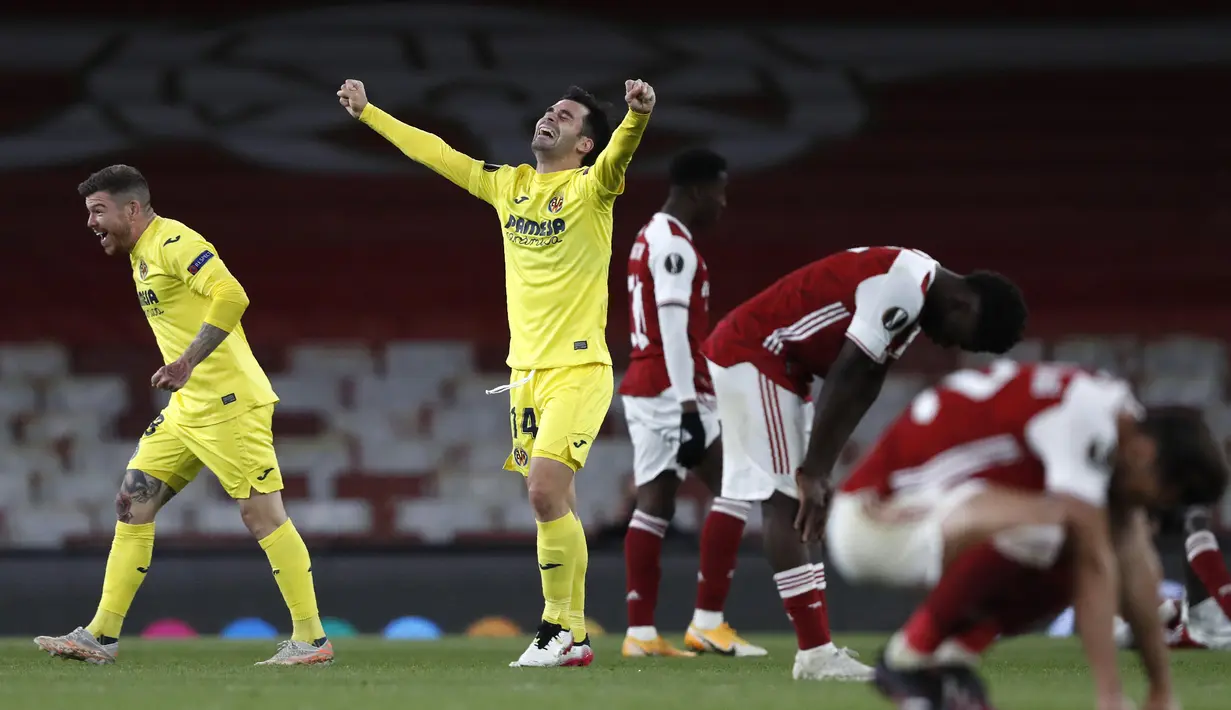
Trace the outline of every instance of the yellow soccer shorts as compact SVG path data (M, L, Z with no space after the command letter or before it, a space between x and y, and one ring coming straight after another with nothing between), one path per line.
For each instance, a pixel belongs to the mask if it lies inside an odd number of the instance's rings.
M584 466L592 444L606 416L612 400L614 386L612 366L597 363L532 371L512 370L510 383L516 385L510 391L510 423L514 448L504 465L505 469L527 475L531 457L542 457L558 461L568 466L575 472Z
M178 493L195 478L203 466L212 471L230 497L237 499L248 499L253 489L263 494L282 490L283 484L273 445L272 420L274 404L255 408L222 422L201 426L189 426L179 423L170 408L164 410L151 423L144 433L127 468L141 471L166 483Z

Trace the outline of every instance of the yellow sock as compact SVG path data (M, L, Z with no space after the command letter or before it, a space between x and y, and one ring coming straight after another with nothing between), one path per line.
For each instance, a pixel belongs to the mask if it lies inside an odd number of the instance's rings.
M569 627L575 641L583 641L587 635L584 610L585 604L585 579L588 566L588 548L583 526L579 518L575 518L577 522L577 527L580 531L580 542L579 553L574 559L574 566L571 599L569 614Z
M585 554L585 539L575 517L569 513L559 519L545 523L537 522L538 531L537 538L538 561L541 575L544 600L543 620L557 624L566 629L570 627L570 614L574 572L579 554Z
M292 640L310 643L325 637L318 610L311 573L311 562L307 546L289 518L271 534L259 542L270 562L278 586L287 605L293 622Z
M135 596L144 579L151 563L155 530L155 523L132 525L122 522L117 522L105 573L102 596L95 616L86 629L97 638L102 637L119 638L124 619Z

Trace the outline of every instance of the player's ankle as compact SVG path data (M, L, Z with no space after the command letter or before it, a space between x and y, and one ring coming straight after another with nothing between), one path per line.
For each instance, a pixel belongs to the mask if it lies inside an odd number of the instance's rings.
M627 636L641 642L650 642L657 638L659 634L655 626L649 625L647 626L632 626L628 628Z
M713 611L709 610L695 609L693 618L691 623L695 628L705 631L716 629L724 623L724 613L721 611Z
M929 665L929 656L922 653L911 647L903 633L898 631L890 639L884 652L884 663L891 668L901 670L911 670L921 668Z

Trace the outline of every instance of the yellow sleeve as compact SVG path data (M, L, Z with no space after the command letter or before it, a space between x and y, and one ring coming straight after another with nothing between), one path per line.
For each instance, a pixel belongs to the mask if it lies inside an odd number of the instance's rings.
M619 126L614 131L608 145L598 157L595 164L589 172L598 191L613 197L622 193L624 189L625 173L640 142L651 115L634 112L630 109Z
M172 242L163 245L161 257L168 269L179 278L194 292L211 300L204 322L228 332L234 331L249 304L249 300L242 286L217 255L216 248L197 234L182 234Z
M359 119L398 148L409 158L429 168L488 203L498 200L500 176L514 170L510 167L491 164L472 158L454 149L436 135L403 123L372 104L368 102Z

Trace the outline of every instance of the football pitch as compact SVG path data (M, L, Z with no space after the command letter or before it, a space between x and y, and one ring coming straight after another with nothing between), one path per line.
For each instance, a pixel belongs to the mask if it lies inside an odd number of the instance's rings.
M187 642L124 640L118 665L99 667L53 659L38 651L28 639L0 639L0 708L31 710L79 710L84 707L131 710L279 710L310 707L348 710L392 708L534 710L593 708L690 708L749 710L794 708L856 710L890 707L864 685L794 681L789 676L794 650L793 638L783 635L750 637L772 651L768 658L624 659L619 653L620 636L597 638L595 664L585 669L513 669L506 666L523 649L525 640L450 638L433 642L386 641L368 636L334 641L339 660L330 668L253 668L251 664L272 654L273 643L224 641L205 637ZM1093 708L1091 687L1076 641L1029 637L1004 643L983 667L999 710L1048 710ZM1186 652L1173 656L1177 683L1185 710L1227 708L1231 697L1231 656L1209 652ZM836 639L871 660L883 641L881 637L851 636ZM1139 698L1143 685L1133 657L1124 653L1122 666L1130 689Z

